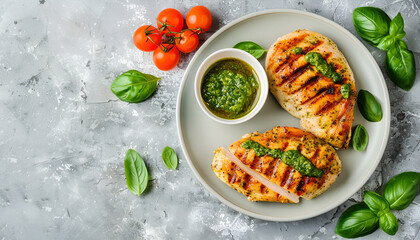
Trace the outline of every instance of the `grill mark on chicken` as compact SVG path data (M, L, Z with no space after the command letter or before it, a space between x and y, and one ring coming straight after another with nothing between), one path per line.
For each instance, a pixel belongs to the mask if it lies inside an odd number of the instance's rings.
M229 183L235 183L236 181L241 179L241 177L238 178L238 175L236 174L236 170L240 170L240 169L237 165L232 162L231 167L234 170L232 175L229 175L228 178ZM241 160L245 165L248 154L249 150L246 150L244 154L243 155L241 153L235 153L236 157ZM242 156L241 158L241 154Z
M287 138L299 138L303 136L304 136L303 131L302 132L300 131L288 131L289 127L283 127L284 136L282 137Z
M260 157L259 163L258 164L256 168L254 169L258 171L256 172L263 172L263 168L265 163L266 165L265 161L265 157Z
M326 175L330 172L328 168L327 168L325 169L324 170L324 176L317 180L317 189L321 188L324 184L326 179ZM329 167L331 167L330 165Z
M330 52L326 53L323 57L325 60L327 60L333 55L331 54L333 53Z
M333 85L332 87L328 88L326 92L324 93L327 95L333 95L335 93L335 89Z
M350 125L343 125L342 127L342 131L339 132L339 136L340 135L346 136L349 135L350 129Z
M287 166L285 171L283 173L281 177L281 182L280 186L282 186L283 187L286 183L288 179L288 175L291 173L289 172L293 169L291 167Z
M303 105L307 103L312 100L317 100L316 99L316 98L331 88L333 88L333 86L328 86L330 87L325 87L321 88L318 90L317 91L315 95L307 99L300 104ZM322 98L322 97L323 96L319 97ZM313 101L315 102L317 101Z
M351 133L350 135L351 129L351 122L346 122L346 119L345 119L349 111L352 111L353 106L353 102L348 99L346 99L344 103L344 105L341 110L337 117L342 124L342 131L339 132L339 135L343 136L347 136L347 138L351 138Z
M228 175L228 179L229 183L233 184L234 183L236 182L237 178L236 170L237 166L232 162L230 165L230 169L232 170L232 174L230 174Z
M260 189L260 193L262 193L263 194L266 188L265 185L261 184Z
M298 196L302 195L304 193L306 185L305 183L309 177L305 176L301 178L298 184L296 189L297 193Z
M303 34L301 35L296 37L290 40L287 44L283 44L277 45L275 46L276 50L276 51L280 52L284 52L285 51L292 46L294 46L303 41L308 35L309 34Z
M292 183L293 176L295 172L295 169L292 169L292 171L290 171L288 178L286 182L287 188L289 188L291 183Z
M278 72L284 69L291 64L296 60L302 56L300 55L293 55L289 56L290 55L286 56L284 61L280 64L279 64L275 70L275 73L279 73Z
M318 114L322 114L325 113L329 111L342 101L343 98L337 101L332 102L328 102L320 109L316 112L317 116Z
M236 176L237 176L235 172L231 175L229 175L228 179L229 183L233 184L234 183L236 182Z
M323 43L323 41L319 41L315 43L314 44L304 48L303 50L303 54L296 54L288 55L283 59L279 59L279 64L276 68L274 72L277 73L282 70L286 68L287 66L291 66L292 63L301 57L303 57L307 52L311 51ZM294 47L300 42L304 40L302 38L302 40L298 42L295 44L287 44L283 51L285 51L285 49L291 49L289 48Z
M291 92L291 94L294 94L298 92L304 90L302 89L308 88L312 86L317 83L320 79L321 77L319 75L315 75L317 76L314 76L310 78L304 83L301 86L301 87Z
M321 150L319 148L317 149L316 150L312 157L310 158L313 163L319 156L319 154Z
M350 99L346 99L344 103L344 107L343 105L341 112L338 114L337 118L340 119L349 111L351 111L351 110L353 106L352 101L351 103Z
M244 190L247 190L249 185L250 185L250 181L251 177L249 174L245 174L245 176L243 178L243 186L242 186Z
M302 149L302 144L300 144L298 145L296 150L300 153L301 153Z
M256 170L258 166L260 169L261 171L261 168L260 168L262 163L261 158L257 156L255 156L252 160L251 165L250 163L250 168Z
M271 177L268 179L271 179L275 177L279 164L280 166L281 160L282 159L277 159L275 167L273 169L272 173L268 175Z
M268 167L265 168L264 171L259 171L266 175L269 176L273 175L272 174L273 168L274 170L274 165L276 161L270 161L267 163L264 164L268 164Z
M295 69L289 76L286 76L282 77L282 82L277 86L281 86L287 83L291 84L293 82L300 76L307 71L310 67L310 66L311 65L307 64Z
M303 54L305 54L311 51L319 46L324 43L323 41L319 40L318 41L314 43L309 46L303 48L302 51L303 49Z

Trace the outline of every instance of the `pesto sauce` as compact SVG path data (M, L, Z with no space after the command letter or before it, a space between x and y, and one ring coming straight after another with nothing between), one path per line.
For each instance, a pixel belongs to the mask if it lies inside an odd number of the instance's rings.
M344 99L348 99L349 98L351 93L351 89L350 84L343 84L341 87L340 91L341 91L342 96Z
M246 115L251 111L255 104L259 90L259 85L253 70L252 67L245 62L241 60L233 58L227 58L216 62L205 75L203 81L201 88L202 97L207 106L210 111L221 118L230 119L236 119Z
M304 156L296 150L289 150L284 152L280 149L273 149L267 148L256 142L252 140L245 140L241 145L242 148L249 149L253 149L258 157L259 156L269 155L270 157L281 159L281 161L297 170L300 174L304 176L315 177L319 178L323 176L324 171L315 167L309 159Z
M341 81L342 77L342 75L336 72L334 67L330 64L328 64L326 60L319 53L315 52L310 52L305 55L305 61L316 67L316 68L320 73L329 78L331 78L334 83Z
M304 53L302 48L300 47L296 47L290 51L292 51L292 52L299 55Z

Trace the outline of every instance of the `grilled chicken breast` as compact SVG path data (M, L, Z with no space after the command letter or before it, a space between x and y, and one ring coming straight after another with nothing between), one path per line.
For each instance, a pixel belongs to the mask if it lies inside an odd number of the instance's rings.
M310 199L317 196L322 193L335 181L341 170L341 162L334 148L321 139L317 138L312 134L296 128L286 127L276 127L262 134L257 133L245 135L242 139L229 146L229 151L231 152L247 166L264 176L268 180L282 187L288 191L306 199ZM249 175L223 154L220 148L214 151L215 155L212 162L212 169L219 179L239 192L247 196L248 200L255 201L291 202L286 197L282 196L268 188ZM253 149L245 149L240 145L247 140L251 140L271 149L281 149L282 151L295 150L299 151L302 155L309 159L315 167L324 171L324 173L321 178L304 176L299 172L279 159L276 159L268 155L258 157Z
M284 109L294 116L301 119L301 128L312 133L316 136L324 139L330 144L339 148L347 148L351 137L351 128L353 120L353 111L356 99L356 91L354 77L351 69L344 56L338 49L335 43L326 37L318 33L306 30L298 30L279 38L270 48L267 54L266 63L266 69L269 81L269 86L271 92ZM316 67L310 64L305 59L305 55L309 52L318 52L328 63L334 67L336 72L342 75L341 81L334 83L331 78L327 77L319 72ZM343 98L340 89L343 84L350 84L351 93L348 99ZM302 51L295 51L297 46Z

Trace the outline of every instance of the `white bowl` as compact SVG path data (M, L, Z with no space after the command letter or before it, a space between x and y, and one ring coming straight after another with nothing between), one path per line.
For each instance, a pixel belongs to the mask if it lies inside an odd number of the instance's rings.
M255 57L248 53L242 50L238 49L230 48L225 48L227 49L222 49L215 52L206 58L202 63L198 69L195 80L195 95L198 103L203 112L207 115L212 119L220 123L227 124L237 124L242 123L250 119L256 115L262 108L266 101L268 93L268 81L266 73L263 67L260 63ZM225 119L217 116L210 111L207 107L202 97L201 92L201 88L204 76L212 65L216 62L222 59L226 59L228 58L233 58L241 60L247 63L252 67L256 74L259 85L259 92L257 101L258 101L254 108L247 114L239 118L235 119Z

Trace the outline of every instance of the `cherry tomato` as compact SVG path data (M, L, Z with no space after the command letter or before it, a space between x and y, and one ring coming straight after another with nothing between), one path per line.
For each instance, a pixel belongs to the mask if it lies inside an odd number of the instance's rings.
M133 37L133 41L137 48L143 51L147 51L147 52L155 50L161 42L161 33L154 27L150 25L146 25L139 27L135 32Z
M178 49L173 45L167 44L161 44L160 47L155 50L153 54L153 60L155 64L155 66L161 70L166 71L170 70L177 66L180 57ZM165 48L169 51L166 51L166 52L161 49L165 49Z
M186 21L188 28L194 29L195 28L201 28L203 33L209 30L212 24L212 17L210 11L204 6L194 6L188 13L186 17Z
M163 26L161 25L166 23L168 25L168 29L173 32L180 32L182 29L184 24L184 20L182 14L177 10L172 8L168 8L160 12L157 18L157 24L159 29Z
M184 53L188 53L194 51L197 47L199 43L199 39L197 33L191 30L188 30L174 36L176 37L175 43L178 50Z

